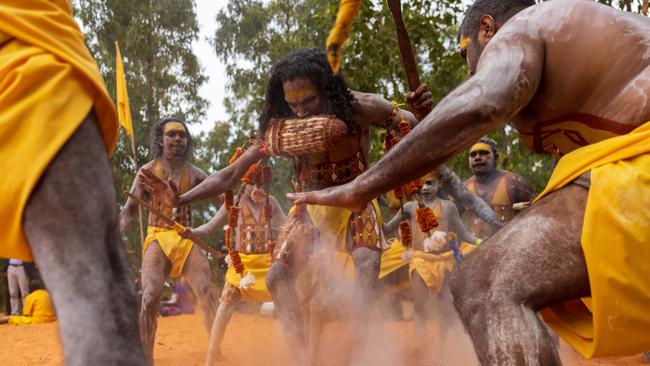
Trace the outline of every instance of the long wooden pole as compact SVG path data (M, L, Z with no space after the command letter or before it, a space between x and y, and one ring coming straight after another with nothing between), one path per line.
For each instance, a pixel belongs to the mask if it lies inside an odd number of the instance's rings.
M142 208L139 204L138 209L138 221L139 225L140 241L136 247L138 254L139 258L141 254L141 246L144 242L145 236L144 238L144 234L143 215ZM137 160L137 153L135 145L134 136L130 138L133 157L135 167L135 171L136 177L139 170L139 166Z

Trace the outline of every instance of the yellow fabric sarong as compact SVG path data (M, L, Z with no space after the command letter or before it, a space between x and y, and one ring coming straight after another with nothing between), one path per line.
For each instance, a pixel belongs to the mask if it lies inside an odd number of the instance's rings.
M237 273L233 266L229 266L225 279L229 283L239 289L242 301L253 301L264 302L273 300L266 286L265 278L269 271L272 263L272 258L271 254L244 254L240 253L240 257L245 269L244 275L251 273L255 278L255 284L247 288L242 288L240 285L241 275Z
M61 148L83 121L90 111L94 110L107 151L112 152L116 141L118 129L116 113L97 66L84 44L84 38L72 16L70 3L66 0L37 1L31 0L1 0L0 5L0 139L0 193L3 199L0 209L0 220L3 224L3 235L0 241L0 256L34 261L22 228L24 207L44 171Z
M348 226L353 212L344 208L328 206L311 205L307 205L307 211L313 225L319 229L321 241L329 248L333 248L341 252L347 252ZM378 227L382 228L382 216L378 205L378 201L375 199L370 203L373 207L378 220Z
M437 294L441 289L447 272L453 271L456 265L454 255L451 250L441 254L437 254L429 253L418 250L413 250L413 258L409 264L409 278L411 281L414 270L422 278L432 294ZM459 249L462 254L466 254L475 248L475 246L465 242L462 242Z
M607 139L578 149L564 156L559 162L545 190L537 199L564 186L585 172L591 170L591 183L586 207L581 241L590 281L591 298L566 302L548 307L540 312L548 325L569 344L586 358L640 353L650 350L650 135L650 121L628 134Z
M403 253L407 250L399 239L395 238L390 241L391 247L382 253L379 276L380 279L407 265L410 263L402 258Z
M18 325L35 324L51 322L56 320L49 294L46 290L36 290L29 294L25 299L23 310L24 316L11 316L9 319L8 324L13 325Z
M147 236L145 239L143 247L143 254L149 244L155 240L157 240L166 257L170 260L171 264L170 277L175 278L181 275L186 260L192 248L193 244L191 240L182 238L174 229L158 227L148 226L147 231Z

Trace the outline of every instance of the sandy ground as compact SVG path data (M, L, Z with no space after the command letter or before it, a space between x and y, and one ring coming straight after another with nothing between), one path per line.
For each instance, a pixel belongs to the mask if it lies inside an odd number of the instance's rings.
M388 365L475 365L476 360L466 335L458 329L452 329L444 340L428 339L425 347L417 347L412 324L407 321L372 322L367 351L355 364L379 366ZM241 312L235 314L226 334L222 350L227 358L217 365L242 366L266 366L290 364L291 356L282 336L278 320L267 317ZM0 326L0 358L2 365L64 365L57 323L28 326ZM203 365L209 336L203 327L200 315L183 315L169 318L160 318L155 348L155 362L157 366ZM333 322L326 328L319 358L321 366L341 365L349 356L352 349L345 325L340 322ZM641 355L616 359L584 360L567 346L561 344L561 355L565 365L645 365Z

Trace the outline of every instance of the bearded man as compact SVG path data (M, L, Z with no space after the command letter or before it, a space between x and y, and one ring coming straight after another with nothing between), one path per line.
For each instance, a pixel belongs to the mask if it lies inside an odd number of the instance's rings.
M141 279L143 293L140 311L140 330L145 353L149 363L153 365L153 349L162 289L167 276L176 277L183 276L198 299L202 308L204 324L209 333L212 324L216 305L216 300L211 289L211 272L206 256L188 239L182 238L179 233L154 214L150 213L148 220L147 236L143 244ZM149 170L161 179L171 182L185 192L196 186L208 176L188 161L192 145L192 139L184 122L177 118L167 118L160 121L155 125L151 135L151 150L155 158L144 165L141 170ZM131 194L142 199L151 198L153 206L167 216L185 227L191 227L191 207L187 205L172 209L164 206L156 195L149 195L141 187L137 176L132 185ZM130 197L120 212L119 225L122 233L133 220L137 212L137 202Z

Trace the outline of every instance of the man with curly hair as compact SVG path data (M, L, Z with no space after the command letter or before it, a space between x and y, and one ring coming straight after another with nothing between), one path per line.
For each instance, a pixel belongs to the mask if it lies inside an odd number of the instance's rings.
M418 121L411 112L401 110L385 99L373 94L362 93L349 90L342 76L333 74L324 52L317 49L302 49L290 53L272 66L259 126L260 132L265 133L272 118L303 118L320 115L334 115L347 125L347 136L333 148L322 154L307 155L294 158L298 184L302 190L314 190L346 183L367 169L371 126L396 129L402 117L414 125ZM356 269L356 279L362 304L368 304L378 275L382 246L380 214L376 203L369 203L361 215L353 215L351 211L312 206L307 207L309 222L319 229L322 242L331 247L351 253ZM277 307L278 315L297 357L297 361L302 363L305 340L302 312L295 286L298 271L297 264L303 259L295 258L299 249L289 245L279 249L266 281ZM178 197L171 193L170 206L177 206L207 198L226 191L236 184L250 166L265 156L257 147L253 146L231 165L207 178L203 184ZM158 192L165 195L167 185L146 172L141 176L151 190L156 191L154 182L163 183ZM420 108L428 108L427 92L423 87L418 94L422 99L412 98ZM288 222L295 216L292 211ZM358 220L362 225L355 225Z
M273 118L304 118L322 115L334 115L347 126L347 134L343 140L323 153L304 155L293 158L298 189L308 191L331 187L349 182L368 168L368 155L371 128L376 127L397 130L402 119L415 126L417 119L413 113L400 109L379 95L352 91L347 86L342 76L333 73L323 51L313 48L291 52L272 66L260 119L260 133L265 133ZM355 285L357 289L359 310L355 330L364 331L368 313L367 309L378 277L383 239L381 229L381 218L377 203L373 199L358 215L344 209L319 206L306 206L307 221L319 230L322 246L350 254L355 266ZM299 258L303 249L288 239L280 247L266 281L277 307L278 315L290 341L297 353L302 352L305 338L302 312L295 286L298 269L306 258ZM150 190L163 197L168 197L167 204L175 206L197 201L225 191L236 184L250 166L264 157L264 149L253 146L231 165L207 178L204 183L179 197L169 186L149 172L143 171L143 179ZM423 116L431 109L432 101L424 84L414 93L409 94L407 101L416 115ZM315 361L319 330L310 325L310 357ZM289 215L289 225L299 220L296 208ZM299 362L303 355L297 354ZM456 178L460 187L462 183Z
M209 333L216 308L216 300L211 288L211 272L206 256L188 239L181 238L180 234L155 215L150 214L148 220L147 236L143 245L141 280L143 293L140 311L140 331L145 353L150 364L153 364L153 348L162 288L168 275L174 278L183 275L202 307L204 324ZM150 170L159 178L173 183L184 193L204 180L208 175L187 161L191 151L192 139L184 122L177 118L166 118L156 124L151 135L151 149L154 159L143 166L140 170ZM185 227L191 227L191 209L188 204L174 209L163 206L156 195L148 195L139 184L137 176L131 187L131 194L142 199L151 197L153 206ZM137 203L130 197L120 212L119 223L120 233L124 231L133 220L137 211Z

